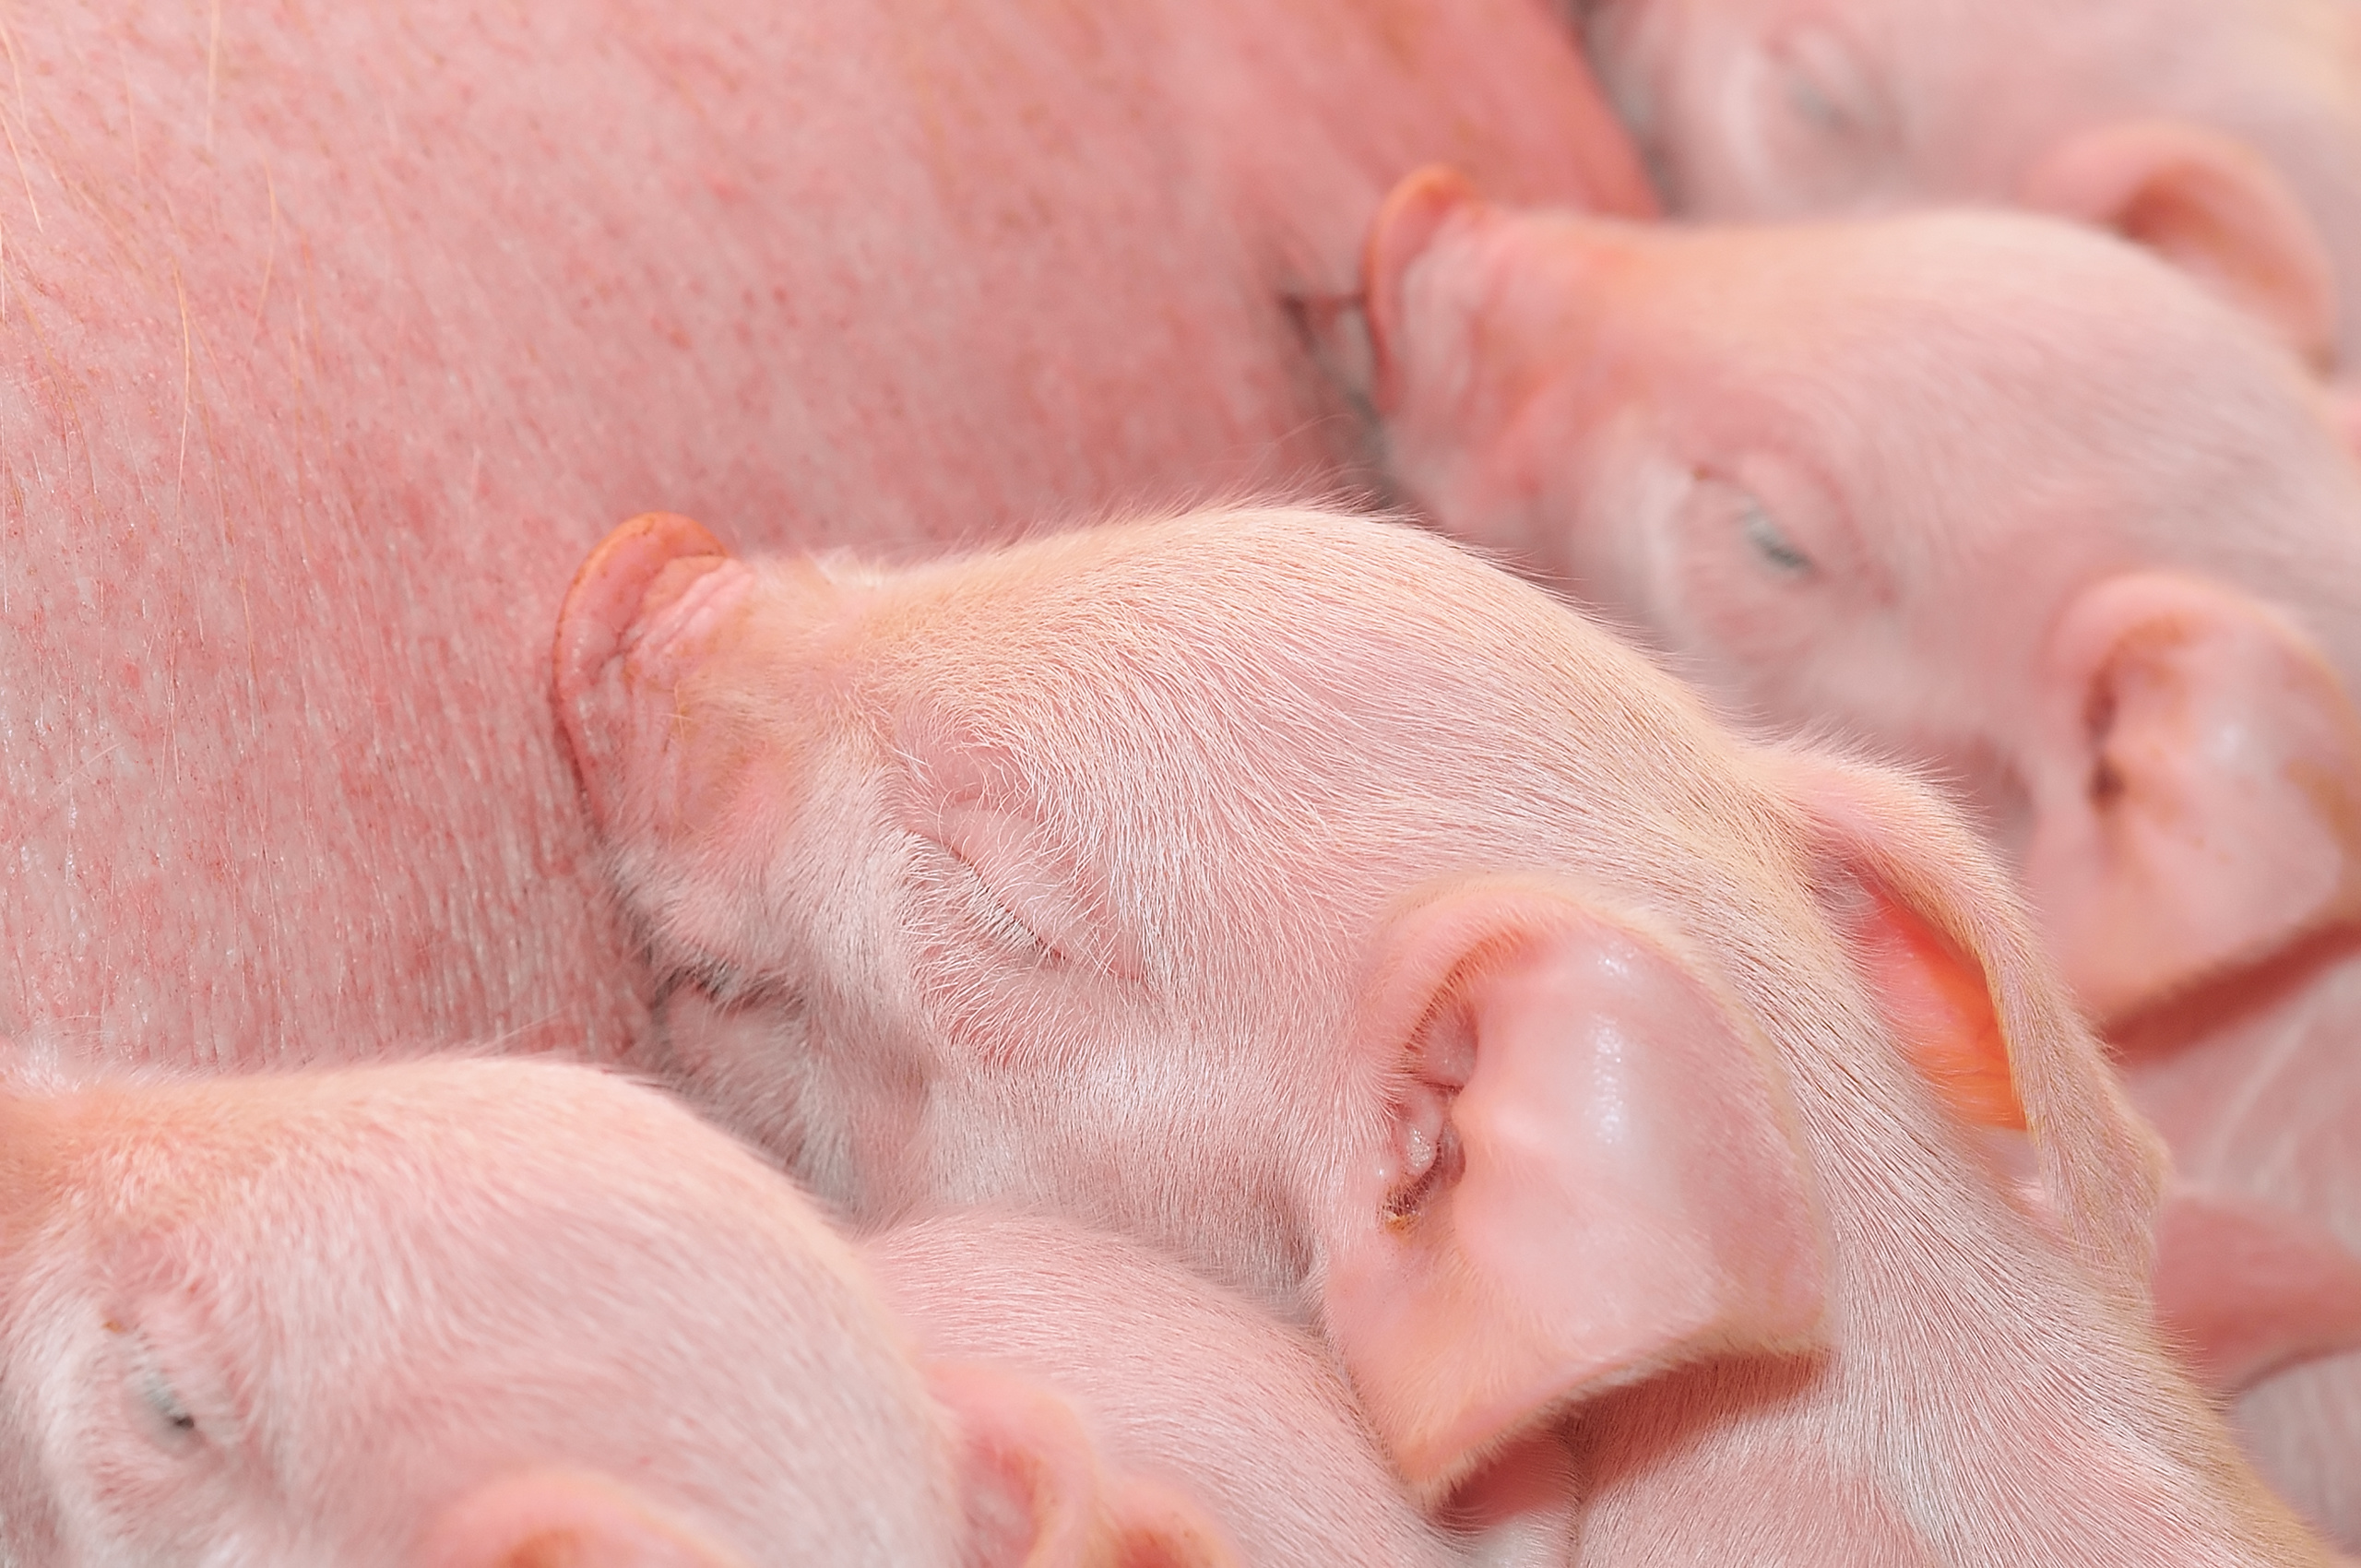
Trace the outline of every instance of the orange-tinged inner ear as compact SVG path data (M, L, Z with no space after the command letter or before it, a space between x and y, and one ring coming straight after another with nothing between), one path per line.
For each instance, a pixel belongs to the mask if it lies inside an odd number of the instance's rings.
M2007 1049L1982 971L1924 920L1880 890L1869 889L1871 914L1857 932L1862 970L1879 994L1888 1019L1921 1075L1957 1115L1975 1125L2023 1130L2026 1119L2014 1086Z

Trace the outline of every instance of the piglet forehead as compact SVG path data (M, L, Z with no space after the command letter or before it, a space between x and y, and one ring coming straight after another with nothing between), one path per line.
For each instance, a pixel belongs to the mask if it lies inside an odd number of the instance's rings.
M1632 726L1633 680L1678 703L1670 685L1579 617L1453 547L1402 527L1308 513L1235 513L1088 531L914 576L871 618L896 645L876 673L896 708L929 707L932 723L994 742L1003 755L1034 762L1058 743L1091 739L1120 754L1128 734L1156 744L1263 742L1266 749L1347 766L1355 761L1337 729L1383 720L1446 733L1453 720L1489 726L1554 705L1578 707L1610 736ZM1449 692L1479 705L1441 721L1424 697ZM1247 719L1264 728L1220 738L1213 727ZM1683 729L1686 713L1663 716Z
M887 709L925 716L916 731L959 739L997 779L1021 776L1055 810L1111 825L1130 843L1279 852L1336 878L1364 877L1397 888L1427 876L1503 869L1512 857L1623 866L1671 825L1687 833L1713 804L1748 792L1735 746L1678 684L1566 607L1434 537L1397 526L1319 514L1266 512L1209 516L1051 540L908 581L908 602L886 612L907 633L875 678Z

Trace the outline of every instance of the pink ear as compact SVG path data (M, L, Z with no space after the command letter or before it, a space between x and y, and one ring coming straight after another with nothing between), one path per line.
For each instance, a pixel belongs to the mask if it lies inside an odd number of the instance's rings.
M1497 1447L1570 1401L1685 1360L1719 1353L1795 1350L1819 1342L1826 1271L1813 1197L1770 1048L1669 945L1552 887L1489 882L1438 899L1414 914L1388 938L1389 964L1372 995L1367 1047L1408 1067L1392 1152L1362 1172L1323 1281L1325 1321L1377 1430L1412 1485L1434 1496Z
M1094 1446L1071 1407L1056 1395L1018 1376L975 1364L941 1362L928 1367L930 1389L952 1417L956 1434L967 1536L963 1561L973 1568L1235 1568L1233 1555L1216 1527L1188 1498L1141 1483L1114 1481L1101 1476Z
M2014 1084L2013 1066L1982 970L1911 909L1872 881L1844 911L1843 923L1858 969L1914 1065L1956 1116L1971 1124L2023 1130L2027 1121Z
M505 1478L479 1488L440 1516L412 1560L414 1568L742 1568L740 1559L662 1520L611 1481L569 1472L538 1471Z
M2361 913L2361 723L2337 675L2301 631L2264 606L2227 588L2163 574L2138 574L2100 583L2070 607L2052 639L2042 681L2053 707L2040 775L2033 779L2036 825L2024 877L2069 980L2095 1016L2118 1016L2227 966L2269 956L2300 936Z
M2291 1211L2225 1195L2179 1187L2170 1192L2159 1218L2155 1284L2157 1318L2168 1339L2182 1348L2201 1384L2217 1396L2234 1395L2284 1364L2361 1345L2361 1260L2324 1229Z
M2115 124L2069 140L2033 170L2019 195L2026 206L2108 228L2158 254L2278 332L2316 368L2326 368L2335 351L2338 303L2331 258L2312 220L2266 160L2241 143L2196 125L2153 119Z
M1374 403L1381 415L1396 410L1401 397L1399 353L1405 314L1404 278L1412 264L1425 252L1438 232L1455 214L1481 206L1473 187L1455 170L1430 164L1407 174L1390 190L1368 232L1363 258L1363 292L1375 365Z
M1901 776L1839 764L1808 753L1774 753L1763 757L1818 842L1817 890L1897 1044L1962 1121L1990 1126L2024 1125L2037 1158L2047 1210L2101 1283L2128 1299L2145 1299L2153 1259L2152 1218L2164 1179L2163 1146L2134 1113L2023 917L2019 899L1989 853L1928 790Z

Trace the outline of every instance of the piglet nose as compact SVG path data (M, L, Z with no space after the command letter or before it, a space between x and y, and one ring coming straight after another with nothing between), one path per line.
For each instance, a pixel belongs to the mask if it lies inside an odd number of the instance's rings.
M647 602L651 589L675 563L706 562L718 567L730 554L709 531L690 518L671 514L651 513L634 517L610 533L578 569L560 613L554 655L556 690L561 707L569 707L623 649L633 629L654 606ZM666 587L677 591L689 573L671 573Z
M730 564L729 551L702 525L678 515L653 513L634 517L611 532L579 568L561 610L552 654L552 688L558 715L578 774L602 821L607 784L612 766L622 664L640 645L652 619L677 603L710 573Z
M1390 190L1370 225L1363 253L1363 293L1375 363L1375 403L1381 414L1393 411L1401 396L1399 363L1406 311L1404 288L1406 273L1453 216L1481 205L1474 189L1461 174L1442 165L1428 165L1407 174Z

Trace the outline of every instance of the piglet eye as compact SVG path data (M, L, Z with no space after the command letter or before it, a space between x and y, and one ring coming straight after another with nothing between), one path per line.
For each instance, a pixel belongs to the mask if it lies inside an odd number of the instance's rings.
M1874 71L1867 68L1851 41L1827 27L1810 24L1773 37L1739 55L1732 66L1730 100L1741 118L1731 172L1750 190L1749 204L1756 216L1843 208L1892 185L1898 174L1904 128Z
M1760 502L1750 497L1745 501L1738 526L1742 536L1766 564L1783 574L1798 576L1809 572L1813 565L1810 557L1798 548L1782 532Z
M1008 949L1026 951L1047 963L1080 962L1123 972L1132 967L1093 883L1071 854L1028 815L968 800L955 800L940 805L926 835L967 873L964 889L981 925Z
M167 1432L175 1437L193 1437L196 1435L196 1421L172 1388L159 1374L144 1380L139 1388L139 1394L148 1408Z
M119 1321L111 1320L104 1325L110 1335L120 1336L124 1347L124 1366L130 1403L151 1432L168 1447L180 1448L203 1440L196 1417L164 1372L145 1335Z

